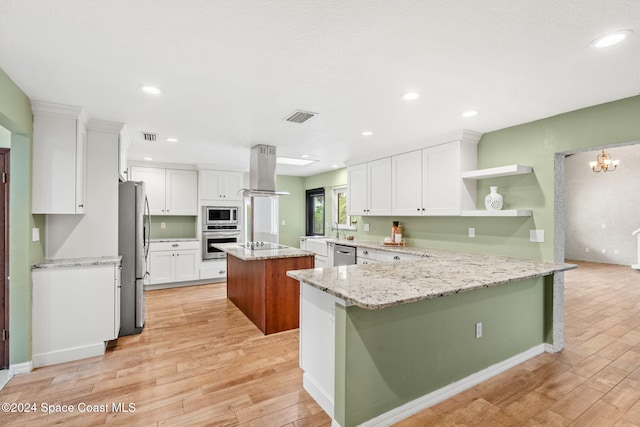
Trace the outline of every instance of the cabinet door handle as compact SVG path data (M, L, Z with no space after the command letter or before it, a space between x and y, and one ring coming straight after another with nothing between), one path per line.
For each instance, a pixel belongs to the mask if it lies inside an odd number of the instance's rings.
M392 259L396 260L400 260L400 257L398 256L394 256L394 258Z
M225 270L221 270L220 269L219 274L224 274L225 272Z
M83 208L84 206L84 204L80 204L79 206L78 204L78 207Z
M176 243L175 243L171 245L173 246L171 247L177 247L180 245Z
M367 249L366 251L365 249L363 252L364 255L367 255L368 253Z

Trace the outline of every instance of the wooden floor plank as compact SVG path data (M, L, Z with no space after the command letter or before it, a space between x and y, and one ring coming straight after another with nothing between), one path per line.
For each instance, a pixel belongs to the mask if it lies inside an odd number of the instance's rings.
M151 291L147 293L148 319L142 334L121 338L112 344L104 356L37 369L33 373L14 376L0 393L0 401L62 403L71 404L134 403L136 412L119 413L27 414L0 413L0 426L94 425L115 426L227 426L330 427L330 419L302 388L302 372L298 365L299 332L291 331L265 336L226 299L225 283ZM463 425L472 426L640 426L640 273L627 267L579 262L579 268L565 273L565 350L556 354L542 354L443 402L399 422L398 427Z

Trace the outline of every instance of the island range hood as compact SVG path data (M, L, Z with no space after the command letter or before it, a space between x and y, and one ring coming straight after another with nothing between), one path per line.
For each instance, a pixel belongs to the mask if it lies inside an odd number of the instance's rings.
M250 168L250 188L242 190L244 195L250 197L267 197L285 195L291 194L287 192L280 192L276 191L276 170L277 152L275 146L259 144L251 147Z

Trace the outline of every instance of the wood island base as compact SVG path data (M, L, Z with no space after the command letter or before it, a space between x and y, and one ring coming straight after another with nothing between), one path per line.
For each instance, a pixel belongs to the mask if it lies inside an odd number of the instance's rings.
M265 335L298 328L299 320L300 289L298 281L285 275L287 271L314 268L314 256L307 256L250 260L243 260L228 253L227 260L227 298L250 319Z

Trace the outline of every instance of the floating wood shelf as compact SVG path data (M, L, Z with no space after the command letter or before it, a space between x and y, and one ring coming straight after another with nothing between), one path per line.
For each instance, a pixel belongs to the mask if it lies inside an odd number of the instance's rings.
M491 168L478 170L467 171L462 173L462 179L482 179L515 175L526 174L531 173L533 169L529 166L514 164L515 165L510 165Z

